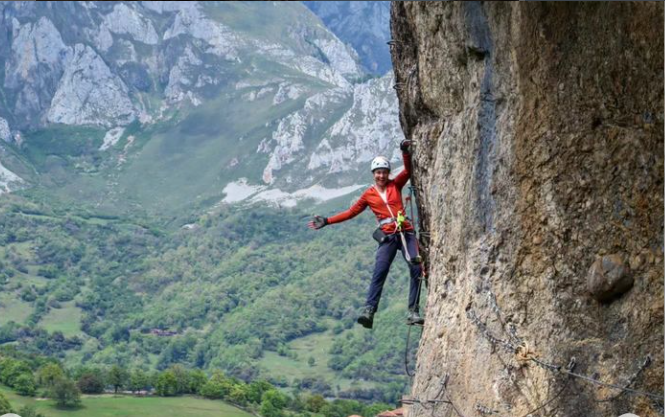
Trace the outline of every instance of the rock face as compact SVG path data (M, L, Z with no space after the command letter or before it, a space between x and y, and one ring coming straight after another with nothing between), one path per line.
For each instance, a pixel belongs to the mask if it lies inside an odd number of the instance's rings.
M118 76L114 75L101 58L88 46L77 44L74 49L73 57L65 71L54 97L47 117L50 122L74 125L99 124L110 127L116 124L123 125L130 123L135 117L134 109L128 94L128 88Z
M64 43L59 32L48 18L42 17L37 22L21 24L15 17L11 19L13 41L11 45L11 52L7 51L9 56L5 63L5 76L3 88L7 91L15 90L16 98L14 113L18 122L18 127L22 128L40 122L41 113L49 108L58 83L70 58L71 51Z
M1 139L6 142L10 142L12 138L11 133L11 131L8 123L5 119L1 118L0 119L0 139Z
M391 11L392 51L402 126L407 137L415 141L414 180L417 187L429 267L426 319L411 396L418 400L447 400L451 403L413 404L408 415L506 415L608 416L631 412L641 416L662 414L663 356L663 3L394 2ZM657 394L656 399L598 386L536 365L532 358L565 367L574 356L575 372L606 382ZM620 291L601 303L594 296L618 285ZM599 286L587 285L591 275L602 278ZM648 354L654 360L639 373Z
M148 177L170 182L184 177L162 154L161 135L147 134L159 156L131 144L130 138L168 126L163 137L184 164L204 154L209 161L182 168L193 178L207 178L187 201L206 193L217 199L226 185L246 179L249 188L267 186L284 193L305 193L316 184L328 190L339 190L371 180L365 164L378 153L400 160L393 150L403 137L398 125L396 96L391 71L379 77L368 74L352 45L373 46L381 43L381 60L389 63L387 40L389 2L342 3L319 7L343 19L337 33L351 35L353 39L336 37L309 8L299 2L0 2L0 33L8 42L0 42L0 90L0 141L20 146L22 140L26 146L20 152L38 144L30 139L49 130L79 132L99 131L104 140L94 147L104 154L93 160L101 175L111 175L104 196L121 196L120 188L141 194L156 188L148 184L146 191L131 190L138 182L124 176ZM132 165L141 166L143 161L156 168L154 173L132 171ZM60 135L54 144L76 136ZM47 180L48 170L34 167ZM15 168L7 160L0 160L6 167ZM174 178L163 179L163 172L172 174ZM73 166L84 167L77 161L69 160ZM155 159L166 166L153 166ZM115 167L126 166L120 174Z

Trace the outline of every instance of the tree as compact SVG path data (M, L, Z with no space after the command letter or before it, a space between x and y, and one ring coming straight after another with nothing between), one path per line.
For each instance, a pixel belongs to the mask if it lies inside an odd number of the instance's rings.
M149 378L147 374L141 370L137 369L132 373L130 378L129 387L133 393L147 389L149 384Z
M178 391L178 384L175 374L170 370L166 370L159 374L155 386L157 395L162 396L175 396Z
M364 417L373 417L385 411L391 410L394 408L388 404L382 403L376 403L364 407L364 409L361 415Z
M109 372L108 377L108 383L114 387L114 391L117 395L118 389L126 385L127 381L127 371L123 368L117 365L113 365L113 366Z
M80 392L76 384L71 380L67 378L63 378L52 385L51 387L49 396L56 400L57 405L61 407L74 407L79 405L81 401L80 398Z
M188 371L180 364L177 364L170 367L169 369L175 377L176 381L176 394L180 394L189 393L190 383L190 376Z
M228 396L233 388L233 384L223 373L219 371L215 371L215 372L205 385L201 388L201 395L207 398L214 399L222 399Z
M240 406L245 406L247 403L247 385L243 384L238 384L233 386L228 396L228 400L233 403Z
M349 415L358 414L363 413L363 406L360 402L353 400L338 400L328 403L321 409L321 413L326 417L345 417Z
M319 394L315 394L310 396L306 398L305 403L306 410L315 413L319 413L320 411L327 403L323 396Z
M105 385L104 381L101 375L97 373L90 372L86 372L79 377L77 385L81 392L87 394L96 394L103 393Z
M269 401L263 400L259 412L262 417L284 417L285 415L283 411L275 406L274 404Z
M28 396L32 396L35 394L36 388L34 380L34 377L32 373L23 373L16 378L13 387L20 395Z
M1 393L0 394L0 415L9 414L7 413L12 413L13 411L9 402L5 396Z
M265 392L274 388L269 382L262 380L257 381L253 381L248 385L247 396L248 401L253 402L251 403L257 404L261 403L262 397Z
M262 403L267 402L271 403L276 409L281 410L287 406L289 399L286 395L275 389L267 391L263 394L262 399Z
M46 417L42 414L37 412L36 407L33 405L26 405L20 409L18 413L21 417ZM2 412L1 409L0 412Z
M9 386L14 387L17 378L21 375L25 373L32 373L32 369L30 367L27 363L22 361L9 358L3 358L0 362L0 381Z
M65 375L62 369L58 364L54 363L48 363L40 368L37 372L37 382L40 386L48 388L56 381L65 377Z
M315 366L316 362L315 358L310 356L308 359L308 365L311 367Z
M205 373L202 370L198 369L193 371L189 374L189 393L199 394L203 386L207 383L208 379Z

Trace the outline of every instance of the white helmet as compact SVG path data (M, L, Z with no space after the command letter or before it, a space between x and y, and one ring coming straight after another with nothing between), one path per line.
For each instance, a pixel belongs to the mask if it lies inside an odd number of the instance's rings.
M388 159L382 156L377 156L372 160L371 165L371 172L373 172L377 169L388 169L390 172L391 168L390 163Z

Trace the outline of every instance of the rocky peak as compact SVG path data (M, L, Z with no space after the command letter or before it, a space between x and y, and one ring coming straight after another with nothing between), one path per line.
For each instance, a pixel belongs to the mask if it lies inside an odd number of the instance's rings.
M97 43L100 48L105 51L109 49L113 44L113 38L112 33L120 35L124 34L128 35L134 40L149 45L155 45L159 42L159 38L151 22L145 18L134 8L130 7L124 3L118 3L114 7L111 13L105 15L99 29L97 36Z
M136 117L135 110L129 96L128 88L118 76L112 73L110 69L97 53L90 46L78 44L74 46L73 55L64 72L52 101L47 117L49 122L76 125L96 124L109 127L128 124Z
M270 187L286 193L296 193L318 185L342 191L359 182L358 167L376 153L391 153L403 135L397 126L397 110L391 75L378 79L367 75L354 48L327 29L313 13L299 2L147 2L118 2L4 3L0 27L7 35L4 93L5 100L0 106L3 140L10 142L17 133L29 148L34 131L54 129L52 125L85 126L86 132L96 132L93 149L100 153L103 175L109 175L109 189L122 182L122 176L150 177L144 173L132 172L134 159L154 158L166 165L166 159L136 148L132 139L149 131L146 137L156 141L169 140L175 143L147 147L155 152L162 147L179 153L179 160L187 161L204 153L210 162L187 167L187 177L205 178L195 196L219 196L227 184L244 179L248 187ZM185 177L171 165L158 169L173 174L172 182ZM170 124L168 132L156 134L162 123ZM103 195L121 196L120 191L108 189ZM223 150L231 147L238 150L234 156ZM205 152L186 143L209 147ZM129 189L139 182L128 179ZM76 165L90 168L89 161ZM228 116L239 112L240 118Z
M52 97L55 92L58 83L71 56L71 49L63 41L59 31L48 18L42 17L34 23L30 22L21 23L17 18L11 18L11 26L12 40L10 55L5 61L4 89L12 91L16 96L15 106L9 109L15 116L18 128L40 123L42 114L50 107Z
M304 4L320 17L323 22L345 43L350 44L358 53L365 69L371 73L383 75L391 69L390 53L386 44L390 37L389 26L389 14L390 2L384 1L305 1Z

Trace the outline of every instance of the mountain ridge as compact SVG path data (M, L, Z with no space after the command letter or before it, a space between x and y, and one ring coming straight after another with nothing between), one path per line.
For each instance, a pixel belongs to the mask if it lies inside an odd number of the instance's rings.
M153 2L81 3L44 5L4 2L0 27L12 41L5 47L3 91L5 99L0 107L0 134L8 151L23 156L23 165L3 159L2 191L39 185L53 175L66 184L60 190L68 198L85 198L112 210L124 197L150 208L186 207L193 198L223 199L222 188L245 177L252 186L267 186L289 194L318 185L342 190L366 177L364 164L375 154L387 154L398 161L394 147L401 138L391 74L374 79L363 72L355 51L326 29L318 18L300 3L255 5L242 3ZM51 131L59 125L100 130L92 138L105 137L96 149L73 155L48 147L67 147L67 137ZM178 172L202 179L198 191L173 199L166 182L183 191L183 182L169 174ZM178 149L183 154L178 165L159 163ZM30 158L35 148L48 157L48 164ZM17 171L35 171L39 174L17 180ZM47 145L35 140L35 135L54 137ZM203 158L202 164L188 163L182 158ZM197 152L187 142L207 145ZM286 21L298 21L286 29ZM379 106L357 105L364 102Z

